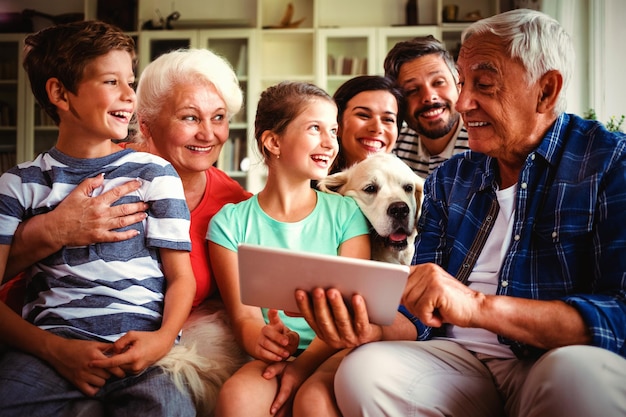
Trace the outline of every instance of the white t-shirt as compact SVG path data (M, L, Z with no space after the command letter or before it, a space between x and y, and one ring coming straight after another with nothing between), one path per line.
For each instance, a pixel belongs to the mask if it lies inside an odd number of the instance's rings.
M477 260L473 270L468 279L468 286L472 289L485 294L496 294L500 269L510 244L515 215L515 201L517 190L517 184L502 190L497 191L497 197L500 208L492 230L488 237L484 247ZM499 344L496 334L481 328L466 328L450 325L447 329L447 338L452 338L469 350L498 357L515 357L508 345Z

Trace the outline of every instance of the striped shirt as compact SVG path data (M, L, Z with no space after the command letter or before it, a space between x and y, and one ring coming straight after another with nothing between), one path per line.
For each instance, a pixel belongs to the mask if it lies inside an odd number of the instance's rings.
M173 167L165 160L157 156L128 149L101 158L87 159L73 159L54 148L31 161L19 165L0 176L0 244L9 245L20 222L33 216L52 210L83 180L101 173L105 175L104 185L93 192L94 196L135 178L143 180L140 189L121 198L116 204L144 201L150 204L147 219L124 229L136 228L141 234L126 241L75 247L66 247L37 263L26 272L29 281L23 314L24 318L41 328L49 330L71 328L91 339L113 341L130 330L152 331L159 329L161 322L166 281L160 268L158 248L189 251L191 247L189 235L189 216L181 181Z
M422 140L416 132L404 124L400 132L393 152L409 166L420 177L425 178L430 174L442 163L449 159L455 154L469 150L468 139L468 135L466 130L463 125L462 119L460 119L454 139L449 142L444 151L437 155L431 155L423 145Z
M539 300L563 300L578 310L592 335L592 344L626 356L626 135L607 131L601 123L582 119L576 115L561 114L537 148L529 154L520 172L511 241L500 270L497 294ZM424 205L419 223L420 233L417 239L414 265L433 261L455 276L463 275L465 260L479 231L489 220L487 212L496 198L497 165L495 159L472 151L452 157L426 180ZM501 343L509 344L517 356L532 355L533 349L520 343L500 338ZM432 337L431 330L416 322L421 339Z

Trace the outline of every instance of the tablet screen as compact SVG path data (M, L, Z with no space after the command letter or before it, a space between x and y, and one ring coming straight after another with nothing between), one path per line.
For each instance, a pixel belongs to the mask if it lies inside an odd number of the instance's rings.
M346 299L357 293L364 297L371 322L382 325L392 324L409 274L409 266L338 256L318 254L246 244L241 244L238 248L238 260L241 300L244 304L295 312L299 312L295 299L295 289L309 291L318 287L326 289L333 287L338 289Z

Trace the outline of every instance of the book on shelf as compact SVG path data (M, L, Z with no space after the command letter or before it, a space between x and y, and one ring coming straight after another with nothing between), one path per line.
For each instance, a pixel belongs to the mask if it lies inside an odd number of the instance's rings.
M237 136L227 140L222 147L217 164L218 168L226 172L239 171L241 170L240 164L242 160L246 158L247 154L245 137Z
M336 56L329 54L327 58L327 75L362 75L368 73L367 64L367 57L348 56L340 55Z
M344 57L343 62L341 73L341 75L350 75L352 74L352 70L354 59L354 57Z
M9 169L16 165L16 155L14 151L0 151L0 173L6 172Z
M5 102L0 102L0 126L15 126L15 120L13 116L13 110L9 104Z
M343 68L344 62L344 58L346 58L342 55L339 55L336 57L334 71L333 70L333 75L337 75L341 74Z
M248 54L247 51L247 45L248 44L244 43L240 46L238 59L237 61L235 70L238 77L247 76L247 68L248 64L247 59Z
M330 75L336 75L336 58L331 54L329 54L327 58L327 74Z
M217 167L223 171L227 172L232 169L233 147L233 141L229 138L223 145L219 155L218 160Z
M245 138L239 137L234 138L233 151L233 164L232 171L238 171L242 170L241 165L241 161L247 156L246 147L246 143Z
M360 65L359 74L366 75L364 74L368 74L368 59L369 58L365 57L360 60Z

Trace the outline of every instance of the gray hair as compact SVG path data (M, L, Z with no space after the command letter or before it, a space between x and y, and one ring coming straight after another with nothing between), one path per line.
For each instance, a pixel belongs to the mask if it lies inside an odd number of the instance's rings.
M571 39L559 22L545 14L537 11L526 9L516 9L496 15L477 21L463 31L461 39L463 43L474 35L494 34L503 41L512 59L518 59L526 69L526 80L529 85L535 82L548 71L555 70L561 74L563 79L563 86L554 110L556 115L564 112L566 107L566 100L565 93L571 79L574 66L575 53Z
M229 119L241 109L243 101L243 95L238 80L232 67L226 59L206 49L193 49L180 49L163 54L146 66L140 76L137 88L137 116L148 123L154 120L160 111L171 90L181 83L196 82L212 83L225 102Z

